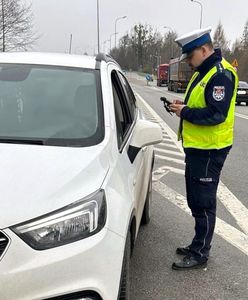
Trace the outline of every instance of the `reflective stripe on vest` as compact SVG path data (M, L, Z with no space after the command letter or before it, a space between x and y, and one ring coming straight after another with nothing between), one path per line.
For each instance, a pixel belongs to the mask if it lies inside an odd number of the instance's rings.
M208 83L214 75L218 72L225 72L225 70L229 70L233 75L235 79L235 87L233 95L226 120L222 123L217 125L209 125L211 126L198 125L191 123L183 119L183 127L182 131L183 145L184 148L209 149L221 149L232 145L233 141L234 114L237 90L238 82L238 77L236 72L232 66L224 59L222 59L221 64L223 68L215 66L208 72L200 82L195 86L191 92L187 102L187 106L191 108L203 108L207 107L205 100L205 89ZM189 90L191 85L198 75L200 73L196 72L193 76L188 86L186 92L185 96Z

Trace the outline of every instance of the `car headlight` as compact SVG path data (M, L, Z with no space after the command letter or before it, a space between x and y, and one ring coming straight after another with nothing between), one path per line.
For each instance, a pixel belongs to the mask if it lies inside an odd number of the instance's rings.
M99 191L83 199L63 208L38 218L18 225L11 228L15 233L29 245L36 250L44 250L74 242L88 237L97 233L104 227L106 219L106 202L104 190L99 190Z

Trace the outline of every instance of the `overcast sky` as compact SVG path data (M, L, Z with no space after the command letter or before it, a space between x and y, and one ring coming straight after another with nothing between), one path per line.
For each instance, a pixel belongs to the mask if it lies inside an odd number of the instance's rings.
M79 54L86 51L91 54L97 47L96 4L96 0L23 0L32 3L35 23L35 29L41 37L33 50L38 51L68 52L69 46L70 34L73 35L72 51ZM163 26L168 26L176 30L179 35L186 33L199 27L200 19L200 7L198 3L193 3L189 0L99 0L100 4L100 38L102 47L103 41L109 39L111 34L114 33L114 22L117 17L126 15L127 18L118 22L117 32L119 37L123 36L134 24L139 22L149 24L156 28L162 33L166 32ZM241 36L243 31L244 25L248 18L248 4L246 0L200 0L203 6L203 27L212 26L214 32L217 25L220 20L224 26L227 38L232 41ZM112 45L114 45L114 35L112 38Z

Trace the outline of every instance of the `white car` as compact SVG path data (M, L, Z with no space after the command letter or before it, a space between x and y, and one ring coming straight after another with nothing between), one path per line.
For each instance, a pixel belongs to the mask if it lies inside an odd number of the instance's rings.
M109 57L102 55L95 57L37 53L5 53L0 55L0 193L0 300L68 299L103 300L129 299L129 263L130 255L141 222L149 223L149 204L152 180L151 175L154 157L152 144L159 143L163 137L159 126L144 119L137 107L134 95L118 64Z

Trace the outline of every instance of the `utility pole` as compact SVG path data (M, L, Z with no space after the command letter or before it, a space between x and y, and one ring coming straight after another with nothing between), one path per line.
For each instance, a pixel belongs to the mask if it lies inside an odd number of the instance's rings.
M2 4L2 42L3 44L2 51L5 52L5 19L4 4L4 0L1 0Z
M127 16L124 16L116 18L115 23L115 47L116 49L117 41L117 23L119 20L127 18Z
M111 52L112 44L112 36L117 34L115 33L114 33L110 35L110 50Z
M195 0L191 0L191 2L194 2L200 5L201 9L200 20L200 30L202 27L202 22L203 10L203 6L201 2Z
M98 53L100 53L100 37L99 26L100 28L99 22L100 24L99 19L99 0L97 0L97 39L98 43L97 41L98 47Z
M69 54L71 54L72 48L72 34L70 34L70 43L69 50Z

